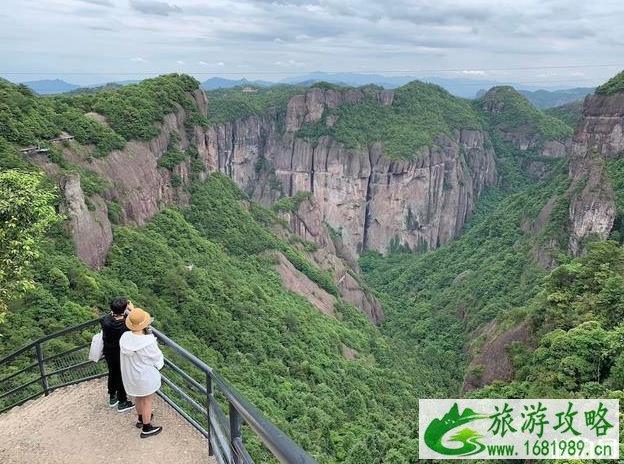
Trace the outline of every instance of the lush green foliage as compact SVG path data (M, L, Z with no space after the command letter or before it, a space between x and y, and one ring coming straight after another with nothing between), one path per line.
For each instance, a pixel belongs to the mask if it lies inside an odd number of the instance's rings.
M615 194L616 216L610 238L621 243L624 242L624 157L622 152L620 155L614 158L607 160L606 165L606 169Z
M170 135L170 139L167 150L161 157L158 161L158 166L163 167L167 169L171 169L185 161L189 158L190 154L187 153L179 148L179 135L174 132Z
M205 123L188 93L199 88L199 83L189 76L173 74L145 80L140 83L104 91L90 95L70 96L58 96L47 98L36 97L26 86L16 85L0 79L0 137L11 143L23 146L41 144L57 136L64 131L74 136L79 144L96 146L95 156L104 156L112 150L122 148L129 139L148 140L158 135L157 123L162 121L165 115L174 111L177 105L182 105L189 114L189 119L196 123ZM85 114L89 112L95 112L106 116L110 128Z
M624 248L613 242L606 241L591 245L587 255L573 260L567 260L553 270L543 282L537 295L529 304L529 319L537 340L537 348L531 352L517 345L514 350L517 371L516 380L508 384L497 383L477 393L478 396L535 397L608 397L621 398L624 387L624 299Z
M482 127L480 119L467 100L455 97L440 87L430 84L414 81L395 90L393 105L384 106L379 103L372 92L366 92L364 101L357 104L344 104L337 108L326 110L321 120L312 124L305 124L299 132L300 136L313 140L325 135L330 135L350 149L365 149L369 144L379 141L383 142L385 155L395 158L412 159L420 149L433 144L439 134L450 134L457 129L478 129ZM327 117L337 118L335 124L328 128Z
M158 166L163 167L167 169L171 169L185 161L189 157L186 153L178 148L174 147L168 149L158 161Z
M60 220L53 206L55 196L53 190L46 177L41 174L26 173L15 170L0 172L0 318L6 307L7 300L30 288L32 284L29 272L33 261L39 257L40 242L50 227Z
M272 249L280 250L296 268L305 274L322 288L335 295L337 290L331 275L310 264L299 251L280 240L271 233L249 212L240 208L239 203L245 199L244 194L225 176L213 175L213 181L207 184L197 186L192 192L196 202L201 202L201 208L192 208L188 214L189 219L208 235L221 237L223 244L230 253L237 255L257 254ZM223 212L228 210L229 214L224 216ZM254 236L254 241L248 238Z
M249 93L243 92L243 87L237 87L229 89L221 89L208 92L209 105L208 116L210 124L218 124L260 114L267 111L270 108L274 108L279 111L284 111L290 98L304 91L303 87L287 85L279 85L264 89L257 89L257 92Z
M199 88L199 82L187 75L170 74L151 79L144 80L137 84L133 84L109 91L104 91L91 95L71 97L56 97L62 100L80 108L84 111L93 111L105 116L112 129L126 140L136 139L141 140L148 140L158 135L158 128L155 123L162 121L165 116L176 109L177 104L192 112L196 111L195 106L189 94Z
M289 212L293 213L297 212L302 202L309 200L312 198L311 192L301 191L290 197L283 197L273 204L273 209L277 212Z
M17 145L24 146L40 144L60 135L61 132L65 131L75 136L77 141L83 144L95 144L101 153L106 153L111 150L123 147L125 142L121 137L110 129L83 114L80 110L72 106L70 100L59 98L43 98L37 97L26 87L21 85L17 86L4 80L0 79L0 133L0 138Z
M545 140L562 140L572 135L572 128L559 119L546 115L535 107L512 87L504 86L493 88L481 98L475 101L475 106L483 112L489 122L491 128L500 131L509 132L513 131L528 134L538 134Z
M624 92L624 70L613 77L608 81L604 84L598 87L595 92L596 94L605 95L612 95L616 93Z

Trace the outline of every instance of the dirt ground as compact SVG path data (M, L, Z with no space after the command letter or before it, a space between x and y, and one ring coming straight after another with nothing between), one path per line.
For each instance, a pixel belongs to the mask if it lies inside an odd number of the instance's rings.
M216 464L215 460L209 456L206 440L180 416L159 398L155 398L153 423L165 427L158 436L141 439L139 429L135 428L136 414L133 410L122 414L108 407L105 381L98 380L64 388L0 415L0 463L13 464L100 464L104 463L179 464Z

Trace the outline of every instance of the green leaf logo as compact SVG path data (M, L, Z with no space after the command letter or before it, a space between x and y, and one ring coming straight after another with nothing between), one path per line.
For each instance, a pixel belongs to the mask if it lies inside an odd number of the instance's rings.
M456 456L467 456L476 454L484 450L485 446L477 440L484 436L471 429L465 428L457 431L448 441L459 442L463 446L456 448L447 448L442 444L442 440L445 435L452 430L467 423L477 420L487 418L487 415L480 414L468 408L466 408L461 415L457 404L455 402L448 412L440 419L433 419L425 431L424 440L427 446L440 454Z

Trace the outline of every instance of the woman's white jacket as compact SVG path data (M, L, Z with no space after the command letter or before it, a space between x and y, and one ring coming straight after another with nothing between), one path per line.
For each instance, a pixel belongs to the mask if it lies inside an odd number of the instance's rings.
M120 361L122 378L124 387L128 395L138 397L149 395L157 391L161 385L161 376L159 370L164 366L164 357L158 346L155 336L151 334L147 335L136 335L129 331L121 336L119 344L120 348Z

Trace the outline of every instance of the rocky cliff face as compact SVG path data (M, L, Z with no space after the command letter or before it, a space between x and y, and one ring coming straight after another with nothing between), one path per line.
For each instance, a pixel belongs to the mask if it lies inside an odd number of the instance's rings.
M70 176L62 182L61 186L65 199L65 212L69 218L71 228L78 257L89 266L100 267L113 241L112 228L109 220L106 202L100 196L90 199L90 208L86 203L79 176Z
M104 265L113 238L107 205L113 202L119 206L120 222L129 225L143 225L166 206L174 204L183 205L189 201L185 188L191 180L191 160L187 159L171 169L160 168L158 162L170 146L172 134L178 134L178 149L185 150L192 144L196 146L204 169L196 174L203 180L212 172L220 171L231 176L239 185L247 188L254 187L256 155L264 148L265 136L259 127L276 127L275 113L263 118L249 118L230 125L207 129L200 127L188 128L186 122L188 113L178 105L176 112L168 115L160 125L159 135L148 142L129 141L123 150L112 151L106 158L91 158L83 147L58 145L67 160L83 168L95 172L111 186L102 193L86 197L80 185L80 178L77 174L60 180L65 199L65 210L78 257L87 264L96 268ZM321 242L328 248L321 248L310 256L310 260L334 275L341 298L357 306L376 324L384 318L380 303L350 274L351 268L335 255L335 248L326 231L319 223L317 232L325 234ZM282 271L292 269L292 264L284 262L278 270L286 287L299 290L313 288L314 292L306 290L305 297L313 300L313 304L324 313L332 313L335 298L308 282L298 273ZM54 177L59 177L58 167L44 158L34 160ZM198 91L192 95L196 105L205 116L207 111L205 93ZM267 196L271 191L267 186L267 195L257 195L266 203L272 199ZM227 145L226 140L232 140L231 150L218 150ZM105 125L107 121L100 115L91 115ZM307 238L302 230L298 229L302 237Z
M165 206L173 204L185 204L188 200L188 196L183 187L190 181L190 161L182 163L171 170L158 167L158 160L166 152L173 132L178 135L180 148L185 149L190 145L185 129L186 111L179 105L176 112L166 116L161 126L159 135L148 142L131 141L127 143L123 150L115 150L104 158L91 158L83 148L78 149L75 145L65 146L58 144L67 160L83 168L95 172L112 186L101 195L94 195L89 198L89 207L87 207L79 178L71 178L63 181L66 207L69 218L69 224L79 258L90 266L99 267L105 263L106 256L112 242L111 226L107 211L107 203L114 202L118 204L122 222L131 225L143 225ZM206 110L206 100L203 92L194 92L193 97L198 108ZM41 166L52 174L56 175L53 165L46 163ZM179 186L174 186L172 182L173 175L177 177ZM100 117L104 124L106 119Z
M296 211L280 213L281 218L289 224L289 230L305 240L319 244L319 246L314 252L308 253L308 258L320 268L331 273L336 281L338 290L343 300L356 306L366 315L371 322L378 323L384 320L385 316L380 303L370 291L359 282L357 270L357 263L348 261L340 257L345 256L345 252L339 239L331 237L329 231L322 223L320 210L315 205L312 199L301 201ZM282 236L283 232L278 231Z
M361 251L369 249L385 253L400 246L415 250L432 249L447 242L457 235L472 211L476 200L486 187L495 184L497 180L494 153L485 133L471 130L457 131L450 136L440 135L433 147L420 150L411 161L392 160L384 156L382 144L377 143L360 150L348 149L330 137L322 137L314 144L296 136L303 123L319 121L327 109L343 104L356 104L364 98L363 90L356 89L342 91L313 88L289 101L285 116L272 113L215 126L206 132L206 140L198 145L206 166L216 168L228 175L256 200L266 205L271 204L281 195L292 196L300 192L310 192L315 210L314 218L302 210L297 216L305 226L302 234L315 240L322 235L313 231L322 226L327 228L343 256L353 263ZM390 105L393 101L393 92L381 91L375 95L381 105ZM335 123L328 117L326 124Z
M586 98L583 111L583 118L578 127L573 140L570 162L569 175L573 182L572 186L573 194L570 205L570 212L571 233L569 247L572 254L579 254L582 250L583 239L592 235L603 239L607 238L613 226L616 212L613 189L605 171L605 160L615 157L624 152L624 93L619 93L611 96L593 95Z

